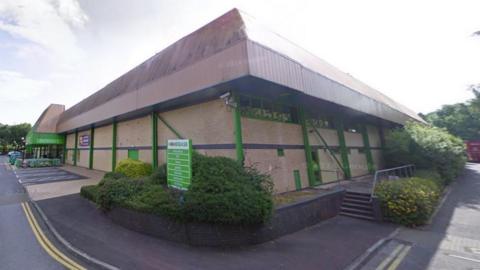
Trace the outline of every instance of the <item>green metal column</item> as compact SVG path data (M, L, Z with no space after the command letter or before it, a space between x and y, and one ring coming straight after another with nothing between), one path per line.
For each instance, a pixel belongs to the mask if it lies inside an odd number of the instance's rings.
M90 134L90 139L89 156L89 169L93 169L93 165L94 151L94 138L95 128L93 127L91 127Z
M74 148L73 165L75 166L77 165L77 161L78 145L78 130L75 130L75 143Z
M112 124L112 172L115 171L116 166L117 148L117 123L115 119Z
M350 179L351 178L351 174L348 156L348 151L346 145L344 131L344 126L342 120L338 119L337 119L335 124L337 131L340 149L342 162L343 164L344 174L346 179Z
M67 155L68 151L67 153L67 136L68 135L64 134L63 151L62 163L65 164Z
M305 114L303 108L298 107L298 111L299 121L302 127L302 131L304 144L305 153L307 165L307 171L309 186L313 186L316 185L315 175L314 173L313 166L313 162L311 146L310 147L309 140L308 131L306 123Z
M244 153L242 135L241 115L240 110L239 103L236 97L235 97L237 105L233 108L233 118L234 126L235 144L237 161L241 163L243 166L244 160Z
M152 125L152 166L154 169L158 167L158 121L157 114L154 110L151 115Z
M372 155L369 141L368 130L365 125L362 125L361 127L361 131L363 140L364 148L366 156L368 169L369 173L372 174L375 172L375 168Z

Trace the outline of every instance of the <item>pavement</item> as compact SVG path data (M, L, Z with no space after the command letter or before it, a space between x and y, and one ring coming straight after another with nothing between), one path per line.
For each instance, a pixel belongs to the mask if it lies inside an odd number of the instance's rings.
M66 165L59 168L17 169L15 172L19 180L26 188L31 199L35 201L73 194L79 193L82 186L96 184L102 179L105 172Z
M62 236L75 247L107 263L122 269L290 269L299 268L303 269L343 269L372 245L395 230L396 226L354 219L338 216L301 231L285 236L273 241L258 245L232 249L221 249L194 247L152 237L131 231L113 223L98 210L95 205L77 195L69 195L37 202L51 223Z
M359 269L397 269L401 270L432 269L438 270L463 269L467 270L480 269L480 164L467 164L463 175L458 178L450 187L450 192L429 225L414 229L402 228L397 235L379 248Z

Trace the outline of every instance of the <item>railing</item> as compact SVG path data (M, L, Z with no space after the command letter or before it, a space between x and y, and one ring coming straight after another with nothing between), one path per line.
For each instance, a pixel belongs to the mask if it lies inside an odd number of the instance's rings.
M375 188L377 183L378 182L386 178L388 180L395 180L404 177L412 177L415 171L415 165L411 164L393 168L378 170L374 173L374 178L370 197L370 201L373 199L374 193Z

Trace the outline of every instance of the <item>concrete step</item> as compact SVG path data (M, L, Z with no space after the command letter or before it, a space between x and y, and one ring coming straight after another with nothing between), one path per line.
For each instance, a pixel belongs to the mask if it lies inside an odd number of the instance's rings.
M355 203L343 202L341 206L343 207L352 208L357 208L363 210L372 210L372 206L371 205L359 204Z
M349 207L342 206L341 208L341 212L347 213L358 214L362 215L369 216L373 217L373 210L371 209L368 210L362 209L357 208Z
M370 198L371 194L367 193L360 192L348 190L347 189L346 194L348 194L360 196L362 196Z
M351 198L345 197L343 201L344 202L355 204L357 204L371 206L371 203L367 200L359 200L355 198Z
M368 201L370 201L370 196L366 196L349 193L347 193L343 196L346 198L351 198L359 200Z
M359 219L370 220L374 220L373 217L369 216L367 216L359 214L355 214L344 212L340 212L340 215L345 216L346 216Z

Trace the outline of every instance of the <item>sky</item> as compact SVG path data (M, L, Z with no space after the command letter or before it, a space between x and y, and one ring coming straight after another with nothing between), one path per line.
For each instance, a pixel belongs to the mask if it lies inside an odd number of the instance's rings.
M77 103L172 43L235 7L249 14L270 29L417 112L428 113L444 105L467 101L472 95L467 89L469 85L480 83L480 38L471 35L480 29L480 1L405 0L401 1L342 0L320 1L247 0L243 1L223 0L180 0L0 0L0 123L13 124L25 122L34 123L46 107L52 103L63 104L69 107Z

